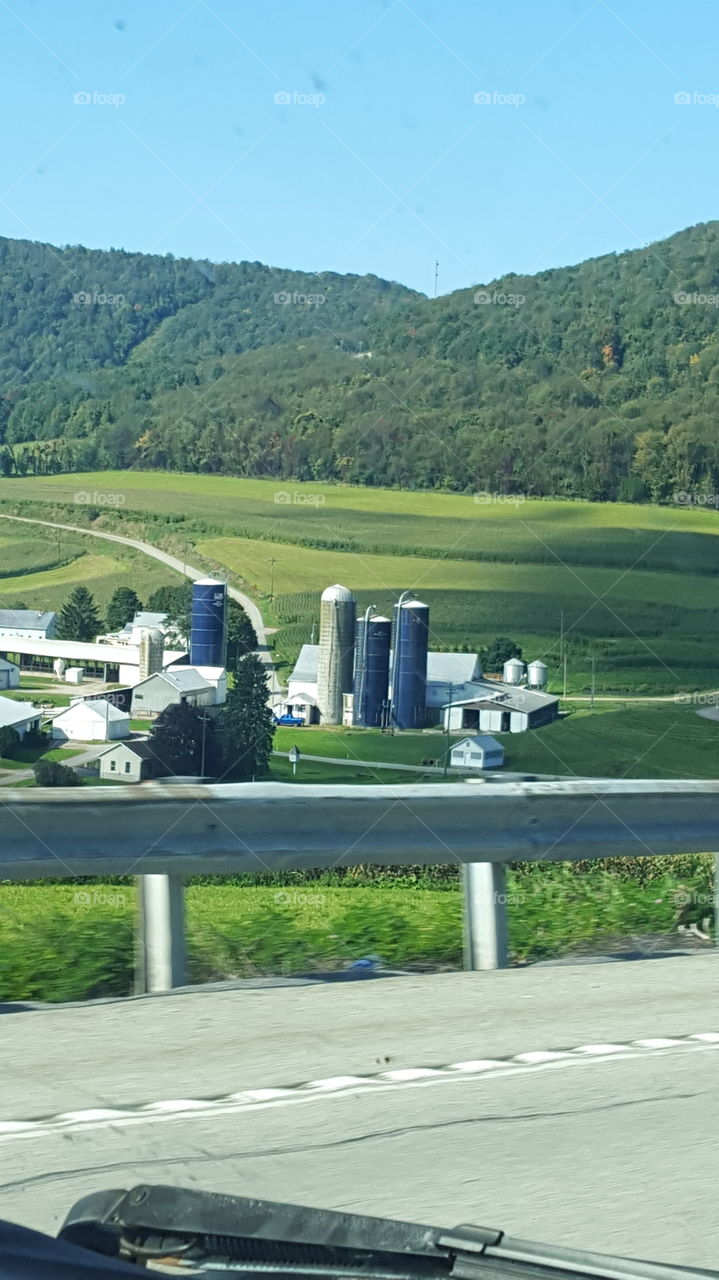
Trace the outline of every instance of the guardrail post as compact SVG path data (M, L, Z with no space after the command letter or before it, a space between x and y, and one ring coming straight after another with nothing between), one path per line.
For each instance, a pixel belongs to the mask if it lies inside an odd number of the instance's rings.
M186 984L186 955L184 921L184 877L176 875L151 874L138 877L139 921L135 990L137 994L167 991Z
M508 938L505 878L505 866L501 863L476 862L462 865L462 877L464 937L464 970L493 970L508 967Z

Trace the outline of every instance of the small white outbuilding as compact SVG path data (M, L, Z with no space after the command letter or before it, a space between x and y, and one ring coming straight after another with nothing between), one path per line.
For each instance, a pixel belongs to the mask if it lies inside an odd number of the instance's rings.
M451 767L482 769L501 768L504 763L504 746L490 735L475 735L461 740L451 748L450 757Z
M104 699L88 700L79 699L53 718L51 731L53 739L85 741L109 741L128 737L130 733L130 715Z

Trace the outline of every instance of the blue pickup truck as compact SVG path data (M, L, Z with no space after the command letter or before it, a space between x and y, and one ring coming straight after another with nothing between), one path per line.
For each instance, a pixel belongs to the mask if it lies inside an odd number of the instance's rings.
M304 720L298 717L293 716L289 714L284 714L280 716L274 716L274 722L276 726L289 727L302 727L304 724Z

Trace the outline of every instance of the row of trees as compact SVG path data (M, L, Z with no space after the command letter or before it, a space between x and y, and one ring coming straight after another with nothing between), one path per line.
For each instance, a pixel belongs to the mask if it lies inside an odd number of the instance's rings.
M108 605L103 619L92 593L81 585L74 588L60 610L58 621L58 639L91 642L104 630L112 632L122 629L144 606L134 589L123 587L116 589ZM149 611L166 613L169 627L186 639L190 635L191 584L160 587L150 595L145 606ZM245 610L234 599L229 599L227 615L227 669L233 672L242 657L256 649L257 639L253 626Z

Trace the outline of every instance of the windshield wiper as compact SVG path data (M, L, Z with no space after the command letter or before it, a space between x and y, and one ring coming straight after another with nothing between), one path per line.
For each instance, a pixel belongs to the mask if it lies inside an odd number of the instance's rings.
M468 1225L447 1229L172 1187L140 1185L130 1190L102 1191L83 1198L70 1211L59 1234L67 1242L104 1255L174 1274L256 1278L295 1276L308 1280L336 1277L340 1280L421 1280L431 1277L452 1280L566 1280L570 1277L602 1277L606 1280L685 1280L692 1276L719 1279L717 1272L649 1262L542 1244L507 1236L502 1230Z

